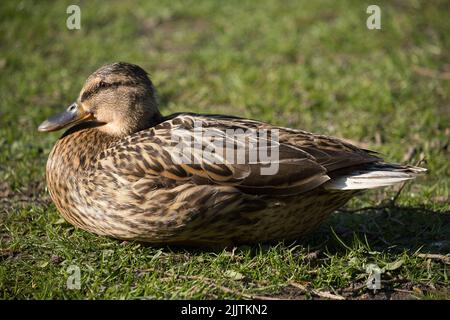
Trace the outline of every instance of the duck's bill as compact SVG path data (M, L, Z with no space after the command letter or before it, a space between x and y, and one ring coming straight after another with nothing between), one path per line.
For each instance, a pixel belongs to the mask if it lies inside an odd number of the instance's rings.
M47 132L56 131L65 128L70 127L79 123L92 119L92 114L86 112L75 103L71 104L65 111L55 115L44 121L37 129L42 132Z

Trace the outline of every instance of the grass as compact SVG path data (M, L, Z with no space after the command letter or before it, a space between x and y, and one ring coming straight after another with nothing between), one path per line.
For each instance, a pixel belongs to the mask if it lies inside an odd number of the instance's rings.
M132 298L182 299L229 298L325 298L331 294L351 299L448 299L450 246L450 84L450 11L447 1L381 1L382 30L367 30L366 25L368 2L354 1L233 1L210 1L116 1L113 5L81 0L81 30L69 30L65 27L66 9L74 1L1 1L0 9L0 297L5 299ZM120 60L136 63L148 70L159 90L163 113L186 111L234 114L358 141L360 145L380 152L390 161L415 163L424 158L431 174L406 186L394 203L397 189L387 189L368 193L352 201L346 209L333 215L318 231L302 241L273 245L245 246L223 251L199 251L182 248L155 248L96 236L74 228L60 218L45 189L44 169L47 156L59 134L40 134L35 130L40 122L75 99L85 78L102 64ZM374 293L366 287L368 263L383 267L382 288ZM81 290L69 290L66 285L72 264L81 270Z

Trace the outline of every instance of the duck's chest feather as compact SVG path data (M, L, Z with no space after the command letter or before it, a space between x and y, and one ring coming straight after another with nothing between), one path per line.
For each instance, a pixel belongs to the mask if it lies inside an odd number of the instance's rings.
M108 235L125 239L141 238L142 233L152 237L152 230L158 229L162 237L165 233L164 226L172 227L182 224L185 219L189 217L187 211L183 214L181 206L186 202L174 203L176 197L183 193L184 195L195 194L200 203L211 195L206 188L192 188L192 185L185 185L157 174L153 174L151 169L144 173L141 169L137 168L137 158L143 156L136 153L132 154L133 148L129 146L125 149L128 140L115 139L94 128L85 128L66 133L55 145L49 156L46 173L48 187L51 197L59 211L67 221L76 226L88 231L103 235Z
M77 211L79 211L81 205L88 206L91 198L89 195L95 192L94 188L89 182L89 178L102 151L115 141L95 128L82 128L72 129L67 132L57 141L50 154L47 162L46 171L46 176L49 192L57 208L68 221L80 227L84 227L83 219L77 216Z

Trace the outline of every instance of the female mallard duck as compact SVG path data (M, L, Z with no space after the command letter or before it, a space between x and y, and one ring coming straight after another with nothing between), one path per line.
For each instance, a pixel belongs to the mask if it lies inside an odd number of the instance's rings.
M385 163L374 153L334 138L294 129L273 126L266 123L231 116L179 113L164 117L159 113L155 90L145 71L136 65L120 62L103 66L88 78L77 100L62 113L48 119L39 126L39 131L53 131L63 128L70 127L57 142L49 156L46 173L49 192L60 213L73 225L94 233L126 240L136 240L159 244L175 244L220 246L297 238L313 230L334 210L340 207L361 190L395 184L412 178L426 169Z

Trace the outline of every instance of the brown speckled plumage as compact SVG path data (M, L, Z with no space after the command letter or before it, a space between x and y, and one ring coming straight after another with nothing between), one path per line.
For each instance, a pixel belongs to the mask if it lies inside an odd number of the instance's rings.
M89 120L75 125L60 138L49 155L46 173L50 194L59 211L71 224L93 233L129 240L136 240L159 244L182 244L216 246L298 238L313 230L332 212L343 205L359 191L326 188L327 183L351 171L383 165L382 160L373 153L333 138L292 129L277 127L257 121L222 115L202 115L183 113L162 117L157 108L154 88L142 69L125 62L105 66L89 77L77 102L78 112L84 116L89 113ZM201 123L203 131L213 130L228 140L227 129L279 129L279 169L276 175L260 175L262 163L236 164L226 162L215 164L202 159L199 164L175 163L172 158L174 143L172 136L174 130L184 130L184 135L194 134L194 126ZM414 172L408 167L397 167L406 172ZM202 150L208 147L208 141L202 141ZM51 131L44 126L42 131Z

